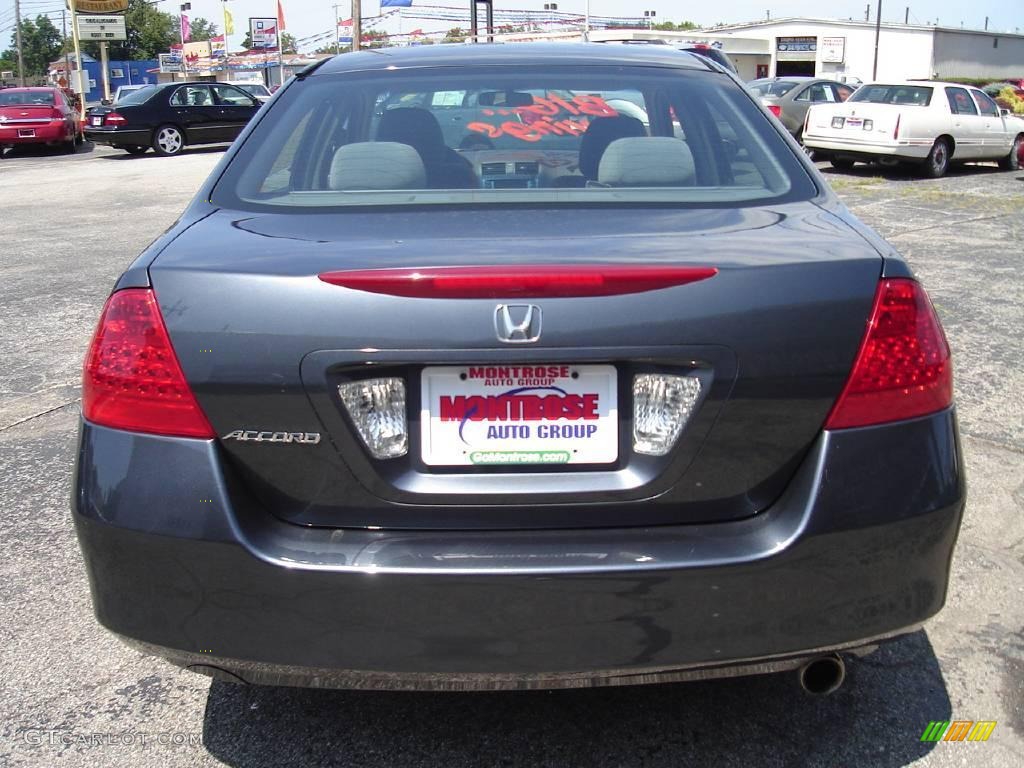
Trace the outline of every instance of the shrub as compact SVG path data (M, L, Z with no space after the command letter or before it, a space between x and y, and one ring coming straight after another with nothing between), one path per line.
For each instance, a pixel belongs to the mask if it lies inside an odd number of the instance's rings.
M1013 86L1004 82L994 82L984 86L982 89L986 94L994 98L1000 94L1000 92L1006 88L1012 88Z
M1008 85L1000 91L998 95L997 102L1003 108L1009 109L1015 114L1020 115L1024 115L1024 98L1017 95L1017 90L1012 86Z

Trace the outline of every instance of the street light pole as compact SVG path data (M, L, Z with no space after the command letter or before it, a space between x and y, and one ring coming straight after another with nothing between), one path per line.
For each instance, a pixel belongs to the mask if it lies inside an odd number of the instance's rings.
M877 4L875 38L873 71L872 80L877 80L879 48L880 29L882 6L882 0L878 0Z

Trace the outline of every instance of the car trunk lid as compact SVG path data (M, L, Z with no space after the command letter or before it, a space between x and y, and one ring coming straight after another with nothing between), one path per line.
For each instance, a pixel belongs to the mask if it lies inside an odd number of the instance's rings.
M289 521L313 525L409 528L508 528L643 525L727 520L756 514L776 499L814 439L851 369L881 270L881 258L841 220L810 203L770 209L680 210L530 210L434 211L346 214L253 215L220 210L184 232L151 266L152 281L181 364L239 482L276 514ZM617 432L596 460L576 465L471 466L433 462L424 448L426 418L421 413L433 381L451 398L478 390L459 390L476 370L481 378L511 379L510 389L549 385L552 371L570 395L575 371L615 401ZM577 297L411 298L327 283L318 276L329 272L498 265L506 269L535 264L568 268L620 265L716 269L711 278L643 292ZM675 375L700 379L698 403L668 456L643 455L633 450L634 388L638 375ZM375 459L366 448L338 388L369 377L403 379L408 400L409 452L399 458ZM535 305L543 314L543 329L533 343L511 344L498 340L495 311L507 304Z

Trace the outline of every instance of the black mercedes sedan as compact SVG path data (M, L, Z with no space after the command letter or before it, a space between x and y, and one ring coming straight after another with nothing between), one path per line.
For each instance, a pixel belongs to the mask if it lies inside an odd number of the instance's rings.
M122 149L132 154L143 154L151 147L156 154L167 156L179 154L187 145L232 142L261 107L263 103L237 86L224 83L185 82L147 86L127 94L114 105L94 107L87 111L85 133L88 140Z
M942 608L966 495L948 344L928 295L897 251L849 213L797 145L733 75L695 55L653 47L579 44L456 45L343 54L307 69L285 85L235 142L177 223L127 267L103 309L86 360L72 507L98 620L132 646L194 671L237 682L335 687L479 689L608 685L793 670L809 692L833 691L844 679L844 657L916 628Z

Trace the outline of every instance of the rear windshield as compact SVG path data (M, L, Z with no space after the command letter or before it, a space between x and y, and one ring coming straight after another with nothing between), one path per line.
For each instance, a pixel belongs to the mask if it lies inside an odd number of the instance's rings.
M871 84L862 86L847 100L851 102L860 102L909 106L929 106L934 88L922 86L888 85Z
M759 97L772 96L782 97L798 85L796 81L755 81L748 84L748 88Z
M121 95L116 102L120 105L135 105L145 103L160 89L154 85L132 90Z
M505 203L644 203L734 204L808 198L817 192L808 175L764 115L738 85L716 73L646 68L543 68L536 71L470 67L314 76L291 83L233 158L213 195L216 204L242 208Z
M53 91L42 91L0 92L0 106L46 105L51 106L55 105L55 99Z

